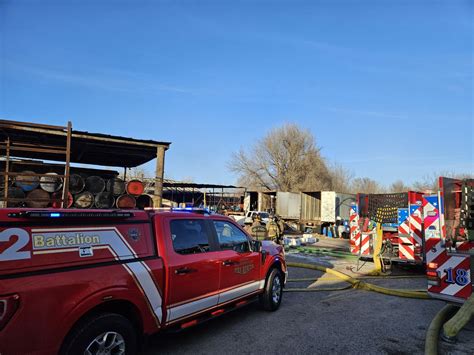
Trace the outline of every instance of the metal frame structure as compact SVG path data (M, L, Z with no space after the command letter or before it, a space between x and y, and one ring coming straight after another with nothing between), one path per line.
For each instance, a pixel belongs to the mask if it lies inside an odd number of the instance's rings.
M63 181L61 204L63 208L67 206L69 187L70 163L76 163L129 168L138 166L156 158L156 165L154 183L155 188L153 194L155 206L161 206L164 171L164 163L165 153L171 143L148 140L142 140L124 137L78 131L72 131L72 122L68 122L67 126L59 126L4 120L0 120L0 152L5 154L5 171L0 172L4 182L4 193L0 200L6 203L14 200L8 196L8 186L10 179L20 175L26 176L39 177L47 176L47 174L29 174L13 172L12 167L14 163L11 158L13 157L59 161L64 162L64 174L58 175Z
M61 198L61 207L63 208L67 207L67 199L69 191L70 150L71 146L72 124L69 120L66 127L58 126L44 125L36 124L37 128L47 130L64 132L66 137L65 147L63 148L56 146L42 145L12 141L9 137L4 141L0 143L0 149L5 149L5 171L0 173L4 178L4 194L2 199L6 204L10 201L14 201L17 199L9 198L8 187L9 179L20 175L24 176L39 177L49 176L46 174L40 174L36 173L32 174L18 173L10 171L11 164L15 163L10 161L12 155L15 156L14 152L25 152L46 153L65 156L65 165L64 174L56 176L64 179ZM10 125L16 123L13 121L0 121L0 129L5 125Z
M187 182L179 182L167 179L165 179L163 183L163 196L172 197L168 200L178 203L189 203L195 206L201 205L207 207L209 206L214 207L225 206L226 209L231 209L235 206L240 205L245 194L246 190L245 188L231 185L207 184L203 184ZM152 191L156 186L154 180L149 180L145 188Z

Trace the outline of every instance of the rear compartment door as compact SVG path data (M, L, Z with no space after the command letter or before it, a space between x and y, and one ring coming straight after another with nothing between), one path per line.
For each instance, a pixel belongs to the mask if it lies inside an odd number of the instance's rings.
M214 220L213 223L221 251L219 253L220 269L219 304L228 302L259 290L262 286L259 278L261 257L260 253L252 251L250 247L250 240L246 234L231 222L222 220Z

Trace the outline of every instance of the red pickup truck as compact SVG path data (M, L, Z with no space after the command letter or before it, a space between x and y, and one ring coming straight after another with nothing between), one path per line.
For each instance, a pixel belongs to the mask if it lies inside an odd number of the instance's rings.
M165 211L64 210L0 209L0 354L132 354L138 351L142 337L165 329L176 330L185 328L240 307L258 297L263 308L270 311L277 310L281 302L287 271L282 247L271 242L253 241L240 226L228 217L193 212Z

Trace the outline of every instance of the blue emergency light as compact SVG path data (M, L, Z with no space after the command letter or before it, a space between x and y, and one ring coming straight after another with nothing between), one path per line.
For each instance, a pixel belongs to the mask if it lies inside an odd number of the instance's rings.
M59 212L37 211L22 211L24 212L9 213L7 217L14 218L63 218L67 219L72 218L130 218L135 215L131 212L113 211L87 212L71 211Z
M181 208L172 208L171 211L176 212L185 212L203 214L213 214L211 213L213 212L206 208L185 207Z

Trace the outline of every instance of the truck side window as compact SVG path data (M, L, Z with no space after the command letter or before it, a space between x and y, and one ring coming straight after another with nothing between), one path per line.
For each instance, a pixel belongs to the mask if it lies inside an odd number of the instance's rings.
M246 235L238 228L231 223L223 221L214 221L214 225L217 233L219 243L221 249L226 250L233 250L237 252L246 252L250 251L249 241Z
M206 230L205 222L203 220L181 219L171 220L170 227L173 247L176 252L180 254L191 254L207 252L210 250L209 243L209 239Z

